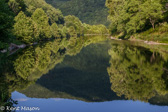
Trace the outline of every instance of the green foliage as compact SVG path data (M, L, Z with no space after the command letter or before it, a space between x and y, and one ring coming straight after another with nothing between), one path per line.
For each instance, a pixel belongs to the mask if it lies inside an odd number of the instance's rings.
M148 0L106 0L106 5L109 9L109 17L112 23L111 26L111 33L116 33L121 34L121 37L126 35L129 36L139 31L145 30L148 25L151 24L150 26L152 26L154 30L155 29L155 25L160 19L164 19L163 18L164 13L163 13L165 5L162 5L162 4L161 0L154 1Z
M24 12L20 11L20 12L15 18L14 30L13 31L18 40L20 40L25 43L30 43L44 39L53 37L51 31L55 30L56 29L58 30L57 26L50 26L49 23L49 19L47 13L41 8L35 8L35 9L32 13L31 17L27 17ZM53 32L54 34L53 38L54 37L56 36L60 37L61 36L57 33L57 35ZM29 7L30 3L33 3L33 1L27 1L26 4L27 2L26 6L29 2L29 6L28 4ZM52 7L50 6L48 6L48 11L51 7L52 10ZM39 5L39 3L37 7L39 7L43 4ZM43 3L46 5L48 5L45 2ZM37 5L36 3L35 7ZM56 22L52 23L55 24L55 23ZM55 28L55 29L52 28L56 27ZM59 32L57 31L56 31L55 32Z
M48 18L46 14L43 10L44 9L39 8L35 10L35 11L31 17L27 17L24 13L24 12L21 11L15 18L14 31L13 29L15 36L16 34L17 39L20 40L25 43L30 43L44 39L49 38L53 37L52 36L56 38L56 37L60 37L59 30L58 32L58 27L55 22L54 24L53 22L52 26L49 25Z
M51 25L51 29L52 37L56 38L60 38L61 36L60 31L59 33L59 29L56 23L54 23Z
M65 16L65 24L64 22L65 25L68 29L68 33L72 36L77 35L75 36L83 34L83 25L81 21L79 20L80 19L74 16L70 15L69 16Z
M50 27L48 22L48 18L44 11L42 10L44 9L39 8L37 9L36 9L32 16L33 21L36 23L39 30L40 34L39 33L40 38L51 38L52 35L51 34Z
M0 49L6 48L8 43L12 40L11 29L12 29L13 21L13 13L9 10L8 5L5 1L6 0L1 0L0 3Z
M23 41L21 42L29 43L34 42L39 36L39 31L37 25L31 18L26 16L24 13L24 12L21 11L15 18L14 31L13 29L15 36L18 38L16 39Z
M93 25L85 24L84 22L83 27L84 25L84 34L88 34L93 35L91 34L95 35L94 34L98 35L102 35L107 34L105 35L109 34L109 32L107 28L103 25Z
M62 12L54 8L43 0L11 0L7 2L14 13L18 14L15 18L15 22L14 26L13 33L16 36L17 40L21 41L27 44L35 42L42 40L53 38L60 38L67 37L65 38L74 37L72 36L78 37L84 34L84 33L93 34L104 34L108 33L107 28L103 25L94 26L88 25L83 24L77 17L70 15L63 18ZM3 46L5 45L4 43Z
M55 22L61 24L64 22L62 12L60 10L56 9L50 5L45 2L45 0L24 0L24 1L26 5L27 6L26 11L28 14L28 15L32 15L37 8L42 8L47 15L49 19L50 24L55 23Z
M8 4L9 6L15 14L17 14L21 11L25 11L26 6L25 5L24 1L22 0L9 0Z
M101 24L108 25L109 23L107 21L107 17L108 13L106 8L105 5L105 0L46 0L46 2L52 5L56 8L58 8L62 11L65 16L69 15L73 15L79 18L82 22L93 25Z
M20 4L18 3L14 0L9 0L8 4L10 8L11 8L13 12L17 14L21 9L22 8L18 5Z
M155 30L152 29L154 28L150 28L149 30L139 33L136 33L131 37L134 38L150 41L155 41L161 43L168 43L168 26L167 22L163 22L165 23L161 23L155 27Z

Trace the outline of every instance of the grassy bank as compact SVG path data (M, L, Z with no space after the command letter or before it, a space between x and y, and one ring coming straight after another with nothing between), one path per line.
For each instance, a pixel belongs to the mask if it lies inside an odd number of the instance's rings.
M149 41L153 41L161 43L168 43L168 24L167 23L163 23L159 25L157 25L155 29L151 28L143 32L134 34L135 35L132 35L130 39L139 39Z

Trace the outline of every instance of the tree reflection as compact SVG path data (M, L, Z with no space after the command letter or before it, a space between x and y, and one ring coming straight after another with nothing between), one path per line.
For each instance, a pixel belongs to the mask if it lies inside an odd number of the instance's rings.
M48 72L51 68L51 66L55 65L59 63L63 60L64 56L63 54L62 57L59 51L59 41L55 40L54 41L45 43L46 44L38 45L35 47L30 47L26 49L21 53L19 54L14 62L14 68L17 74L21 77L26 80L31 76L32 79L32 73L35 77L39 76L38 78L42 75Z
M111 89L115 92L116 92L118 96L122 96L123 95L128 99L147 101L151 98L157 94L162 95L164 95L168 93L167 84L166 86L167 80L165 77L167 73L164 69L168 67L166 66L165 65L165 61L161 56L161 55L155 52L151 52L147 49L146 49L139 47L128 46L119 44L114 44L116 45L112 45L112 47L109 51L109 55L111 56L110 62L111 66L107 68L110 77L110 81L112 84Z
M79 68L79 74L84 72L80 71L86 70L87 72L93 72L93 76L89 79L95 78L94 73L95 71L101 73L102 67L106 68L108 66L98 65L102 63L108 63L104 60L104 56L109 54L111 57L110 62L111 66L107 69L109 74L110 80L112 84L111 89L119 96L123 95L128 99L147 101L156 95L160 96L168 93L168 62L167 64L168 55L165 53L154 51L151 49L146 49L143 47L137 47L130 44L120 43L114 42L111 47L108 41L106 46L105 44L102 48L95 48L90 51L86 48L87 55L80 53L81 57L74 57L73 61L66 61L68 65L73 65L73 68ZM1 80L0 88L6 88L6 92L0 90L2 94L3 93L7 94L7 96L10 100L10 95L13 91L18 90L16 91L22 90L33 84L42 76L52 70L55 66L63 61L66 55L73 56L77 55L83 48L93 43L97 43L101 41L105 41L107 39L97 36L94 37L76 37L57 39L33 46L27 48L22 50L15 54L6 58L3 56L0 57L1 61L0 62L0 72L3 74ZM67 90L64 86L60 86L61 90L66 89L67 93L72 90ZM102 49L106 50L110 48L109 52L103 53ZM88 94L88 88L86 88L86 92L84 95ZM93 59L92 54L96 55L95 59ZM85 60L84 61L85 58L89 58L93 60ZM74 86L78 87L79 82ZM91 66L90 71L88 71L89 66ZM86 85L84 81L82 86ZM89 85L89 82L87 87L92 87ZM97 62L96 59L101 59ZM58 84L59 86L59 81L56 81ZM56 79L52 81L55 82ZM42 86L47 86L45 84ZM76 95L76 92L73 93ZM80 91L84 91L83 89ZM83 62L80 61L84 60ZM102 94L100 90L101 95Z
M0 59L5 59L2 61L7 61L5 63L1 62L0 65L0 69L1 67L0 72L1 73L3 74L0 74L0 106L4 106L4 107L8 106L13 107L15 103L16 105L17 103L17 101L14 101L11 97L10 88L9 90L9 85L10 81L7 79L6 75L2 75L5 74L6 74L6 70L9 68L3 66L7 65L7 64L11 62L5 58L6 56L5 57L1 56Z
M69 56L75 55L80 52L82 48L92 43L98 42L103 40L106 38L100 39L97 38L102 38L98 36L93 38L87 37L82 37L78 38L76 37L72 37L68 39L67 38L59 39L54 39L53 41L49 41L35 46L31 46L21 51L14 55L9 58L10 61L11 62L3 68L9 69L4 72L3 73L8 80L16 80L13 82L18 82L14 84L22 85L21 82L22 83L27 83L23 85L29 85L28 83L33 83L43 75L49 72L49 70L53 69L57 64L62 62L64 59L65 55L71 55ZM8 61L4 61L3 63L0 63L0 68L4 66L3 64ZM17 86L13 87L12 87L14 91L14 89ZM10 86L12 86L11 83ZM89 44L88 42L89 39Z

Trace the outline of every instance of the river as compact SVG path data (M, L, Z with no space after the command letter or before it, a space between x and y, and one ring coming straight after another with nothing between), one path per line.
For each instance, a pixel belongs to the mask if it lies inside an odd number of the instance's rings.
M148 45L141 42L136 42L117 40L111 40L104 37L95 36L93 37L89 37L73 38L69 40L55 40L29 47L18 51L14 54L6 57L1 54L0 72L3 74L0 77L0 87L1 99L0 104L7 109L15 110L17 112L23 111L44 112L166 112L168 108L168 46L162 45ZM5 108L1 108L1 110Z

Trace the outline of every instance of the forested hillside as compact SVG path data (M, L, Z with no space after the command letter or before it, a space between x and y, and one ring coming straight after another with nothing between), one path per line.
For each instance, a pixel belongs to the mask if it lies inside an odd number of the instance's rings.
M74 15L78 17L82 22L89 24L103 24L108 25L107 19L108 11L106 7L105 6L105 0L46 0L46 2L61 10L63 14L63 15L67 16L65 15Z
M0 30L1 36L0 41L1 45L0 46L0 50L6 48L9 44L17 41L22 43L29 44L43 40L53 39L53 38L57 39L61 39L65 38L68 39L71 37L77 37L81 36L85 34L107 34L108 32L107 28L103 25L91 25L83 23L79 20L79 18L72 15L63 16L62 12L61 11L46 3L45 0L1 0L0 6L0 14L1 12L0 21L0 26L1 24Z
M63 0L65 1L57 0L0 0L0 35L1 33L0 42L0 50L7 48L10 43L20 43L31 44L43 40L47 40L55 38L60 39L66 38L83 36L85 34L94 35L98 35L107 34L109 33L108 29L102 24L109 26L109 24L107 21L107 16L109 12L108 18L111 23L109 29L111 34L115 37L124 39L135 38L146 40L161 42L168 42L168 1L166 0L150 1L152 0ZM108 9L105 8L105 4L106 6ZM98 25L91 25L96 24Z
M162 42L163 41L167 41L168 43L168 23L167 25L168 19L168 1L166 0L106 0L106 5L109 9L109 19L111 20L110 31L111 29L111 34L114 35L119 38L131 38L129 37L136 33L139 35L140 33L140 38L144 39L145 40L154 40ZM137 35L133 35L136 36L137 38Z
M47 2L55 7L60 9L63 13L63 15L66 15L71 14L77 16L83 22L91 24L105 24L107 27L111 23L110 28L109 27L112 36L119 38L126 39L132 38L153 41L168 43L168 23L167 25L168 19L168 1L166 0L159 0L155 1L147 0L46 0L46 3ZM106 22L108 17L108 20L110 22ZM108 10L104 7L107 6Z

